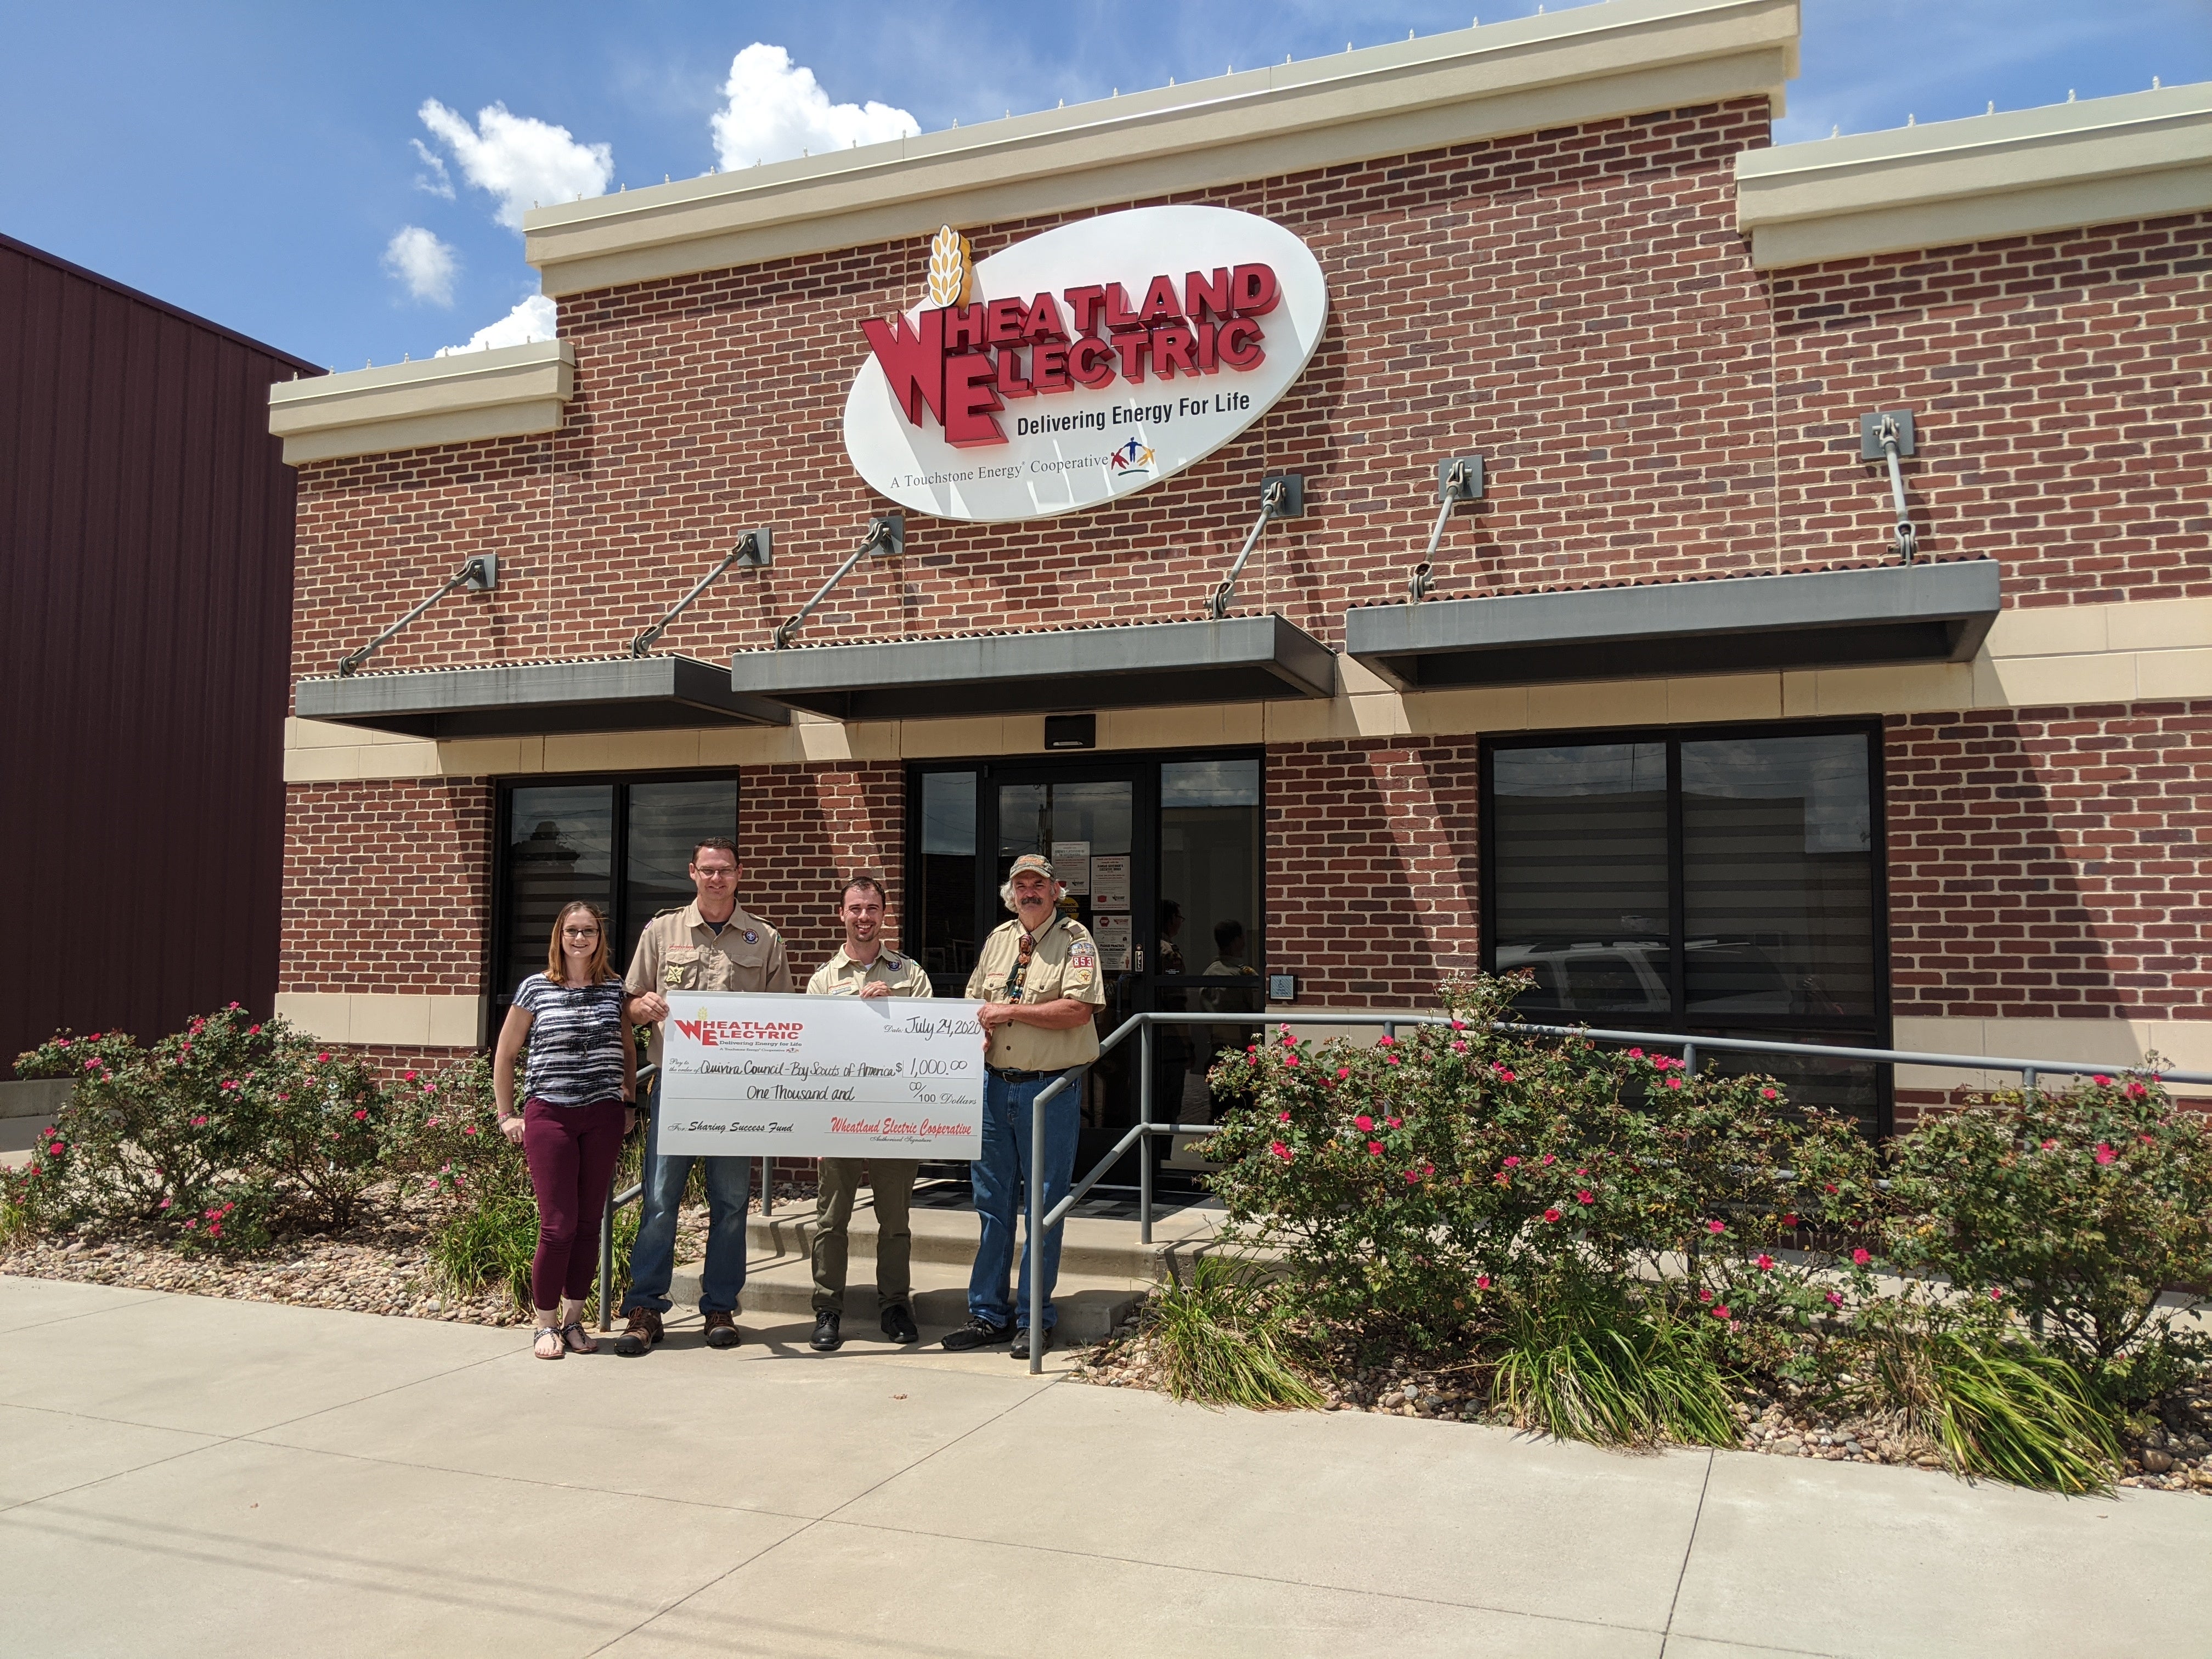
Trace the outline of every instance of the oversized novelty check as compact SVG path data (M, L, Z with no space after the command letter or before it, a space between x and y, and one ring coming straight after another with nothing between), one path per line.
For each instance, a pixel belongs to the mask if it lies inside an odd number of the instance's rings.
M967 1159L980 1156L984 1073L978 1003L963 1000L672 992L664 1035L658 1146L665 1152L742 1156L782 1155Z

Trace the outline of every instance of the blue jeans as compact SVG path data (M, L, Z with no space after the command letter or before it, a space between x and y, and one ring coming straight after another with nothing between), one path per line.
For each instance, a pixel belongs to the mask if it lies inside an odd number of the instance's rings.
M1015 1255L1015 1221L1024 1207L1021 1196L1030 1166L1034 1099L1056 1079L1052 1077L1016 1083L986 1073L981 1156L970 1164L974 1201L981 1220L981 1237L968 1290L970 1316L1000 1325L1028 1326L1030 1277L1027 1252L1023 1253L1017 1301L1008 1302L1008 1281ZM1068 1085L1047 1105L1043 1157L1044 1174L1041 1214L1060 1201L1071 1188L1079 1126L1083 1067L1066 1072ZM1065 1225L1051 1228L1042 1238L1041 1269L1045 1328L1051 1329L1058 1316L1052 1303Z
M630 1260L631 1281L621 1310L624 1316L641 1307L664 1315L670 1310L678 1210L694 1161L704 1164L709 1221L699 1307L702 1312L734 1311L746 1276L748 1213L751 1160L743 1158L659 1152L661 1117L656 1088L650 1139L644 1161L642 1212Z

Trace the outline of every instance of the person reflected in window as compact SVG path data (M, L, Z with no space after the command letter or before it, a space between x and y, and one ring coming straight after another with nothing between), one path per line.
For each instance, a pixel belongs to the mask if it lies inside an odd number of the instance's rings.
M554 924L544 971L531 975L519 988L497 1040L494 1065L495 1109L499 1128L525 1153L538 1212L538 1236L531 1274L538 1358L550 1360L598 1349L581 1322L584 1299L599 1264L588 1242L596 1239L622 1139L635 1124L636 1054L624 1016L625 987L611 965L605 918L589 903L573 902L562 907ZM515 1109L517 1065L526 1049L528 1095L520 1112Z
M1232 978L1256 981L1259 969L1245 959L1247 933L1242 922L1231 917L1217 923L1214 928L1215 955L1204 971L1208 978ZM1208 986L1199 994L1204 1011L1214 1013L1252 1013L1259 1011L1255 985ZM1231 1024L1207 1028L1213 1053L1243 1047L1243 1028Z

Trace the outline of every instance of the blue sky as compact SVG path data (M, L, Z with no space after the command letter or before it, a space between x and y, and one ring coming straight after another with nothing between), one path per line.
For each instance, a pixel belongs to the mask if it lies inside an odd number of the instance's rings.
M511 220L534 192L659 183L821 135L869 137L912 119L924 131L1249 66L1430 33L1534 13L1536 0L1472 0L1471 5L1233 0L1198 6L1157 0L1061 0L1045 9L977 0L967 5L614 3L187 4L7 0L0 7L0 229L316 362L350 368L465 343L536 291ZM2002 110L2212 79L2212 0L1804 0L1803 67L1779 136L1784 141ZM717 130L735 76L744 119Z

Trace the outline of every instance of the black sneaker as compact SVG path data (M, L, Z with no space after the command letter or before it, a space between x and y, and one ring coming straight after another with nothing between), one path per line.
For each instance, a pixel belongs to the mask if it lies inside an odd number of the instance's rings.
M880 1322L883 1333L887 1339L899 1345L910 1345L920 1341L920 1333L910 1310L904 1304L891 1305L883 1310Z
M996 1346L1008 1340L1012 1332L1012 1325L999 1325L972 1316L967 1323L950 1333L942 1340L942 1346L947 1350L957 1352Z
M636 1357L649 1352L650 1347L661 1342L665 1335L661 1316L657 1311L639 1307L629 1313L625 1329L615 1346L617 1354L625 1357Z
M818 1352L830 1352L840 1348L843 1340L840 1332L841 1313L835 1310L821 1310L817 1314L815 1326L810 1346Z
M1024 1327L1014 1332L1010 1356L1018 1359L1028 1359L1031 1353L1031 1334L1029 1328ZM1053 1331L1048 1328L1042 1334L1042 1343L1036 1350L1039 1356L1049 1352L1053 1346Z

